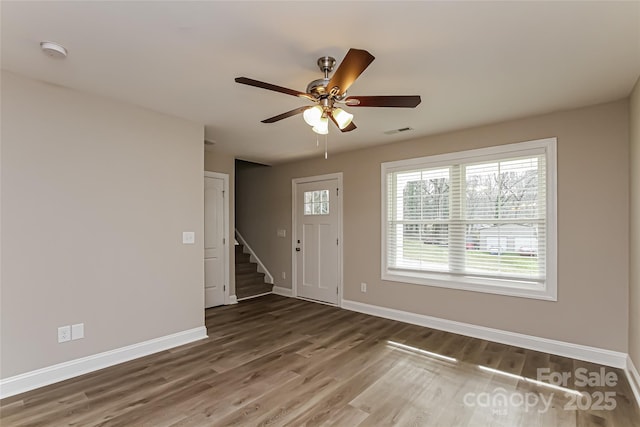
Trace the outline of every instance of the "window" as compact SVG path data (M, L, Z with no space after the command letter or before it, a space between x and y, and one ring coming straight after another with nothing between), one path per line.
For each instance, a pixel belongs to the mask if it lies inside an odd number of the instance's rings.
M552 138L483 149L391 162L382 164L383 235L382 248L382 279L386 280L543 299L556 300L556 240L555 165L556 138Z
M329 190L318 190L314 191L304 192L304 215L329 215Z

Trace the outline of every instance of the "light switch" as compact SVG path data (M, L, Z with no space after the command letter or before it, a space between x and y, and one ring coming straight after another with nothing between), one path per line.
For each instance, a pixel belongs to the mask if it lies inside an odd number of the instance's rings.
M286 237L286 229L278 229L277 232L277 237Z
M84 325L85 324L81 323L79 324L75 324L71 325L71 339L74 340L84 338Z
M183 234L182 238L183 244L194 244L195 242L195 232L183 232Z

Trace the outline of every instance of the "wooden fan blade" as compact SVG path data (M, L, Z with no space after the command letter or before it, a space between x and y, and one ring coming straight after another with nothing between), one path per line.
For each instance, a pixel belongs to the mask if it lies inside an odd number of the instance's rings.
M353 121L343 129L340 129L339 125L335 118L334 119L333 115L329 115L329 117L334 124L335 124L337 128L341 130L341 132L349 132L354 130L358 127L353 123Z
M339 96L346 92L351 85L370 64L375 58L375 57L365 50L353 49L352 47L348 52L340 65L331 78L327 86L327 90L331 92L335 96Z
M263 123L273 123L292 116L302 113L306 110L313 107L314 106L303 106L305 107L300 107L290 111L281 114L261 121Z
M422 102L420 96L351 96L345 99L346 106L355 107L387 107L410 108L414 108Z
M345 132L349 132L355 130L357 127L353 121L350 124L340 131Z
M311 95L291 89L256 80L244 77L235 78L235 82L247 85L265 89L286 94L299 97L305 98L310 100L315 101L315 100Z

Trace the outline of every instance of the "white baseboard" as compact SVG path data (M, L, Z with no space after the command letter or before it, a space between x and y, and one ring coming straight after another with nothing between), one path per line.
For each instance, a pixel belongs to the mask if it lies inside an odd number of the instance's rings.
M626 374L631 387L637 402L640 407L640 374L636 368L631 358L627 356Z
M257 270L261 273L265 273L264 283L274 284L274 279L272 274L268 270L244 238L238 231L239 230L235 229L236 239L241 243L251 256L251 261L256 263L258 267Z
M272 292L274 294L287 297L292 297L293 295L292 289L276 286L274 286Z
M15 395L81 375L121 363L162 351L202 339L207 338L207 328L203 326L157 338L120 348L77 359L43 368L0 380L0 399Z
M231 295L229 296L229 300L227 304L227 305L231 305L239 303L236 295Z
M537 337L449 320L372 305L349 300L343 300L342 308L371 315L450 332L472 337L558 355L624 369L627 365L627 354L610 350Z

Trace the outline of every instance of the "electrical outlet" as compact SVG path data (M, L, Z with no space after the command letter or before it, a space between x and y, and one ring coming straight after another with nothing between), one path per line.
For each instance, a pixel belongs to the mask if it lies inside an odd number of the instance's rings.
M366 293L367 291L367 283L363 282L361 284L361 291L362 293Z
M71 340L71 326L67 325L58 328L58 341L59 343L66 342Z
M79 323L81 324L77 324L71 325L71 339L74 340L84 338L84 323Z

